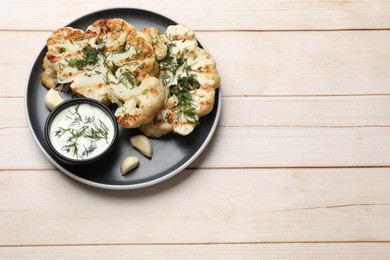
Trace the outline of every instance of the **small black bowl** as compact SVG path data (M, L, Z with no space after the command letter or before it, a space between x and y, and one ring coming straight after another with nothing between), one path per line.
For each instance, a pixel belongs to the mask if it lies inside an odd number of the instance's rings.
M73 98L65 101L56 107L52 110L47 118L45 123L44 130L45 139L47 143L49 148L56 157L64 163L72 165L79 165L79 166L92 164L101 160L109 154L114 146L118 138L118 125L116 121L115 117L108 107L96 100L88 98ZM53 145L50 139L50 131L51 125L54 119L60 112L72 106L82 104L88 104L93 106L99 109L106 114L113 124L114 133L113 134L113 138L111 142L105 150L96 156L90 158L82 159L73 159L65 156L60 153Z

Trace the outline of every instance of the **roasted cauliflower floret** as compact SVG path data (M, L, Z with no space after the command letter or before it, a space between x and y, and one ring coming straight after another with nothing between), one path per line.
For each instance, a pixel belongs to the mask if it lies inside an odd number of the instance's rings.
M83 30L76 29L69 27L60 28L51 33L46 42L47 48L49 53L56 56L60 56L65 53L73 53L81 50L85 46L87 42L85 41L84 34Z
M165 95L164 88L159 80L146 74L140 75L136 75L137 72L133 72L130 70L118 72L126 78L119 81L117 85L110 85L110 93L119 100L124 102L122 106L118 107L115 113L115 116L119 124L126 128L135 128L151 122L155 116L163 107L165 99Z
M43 60L43 71L41 74L41 81L44 86L49 89L54 88L58 85L57 73L56 68L49 60L47 54L46 54Z
M135 128L140 126L144 124L150 123L153 119L156 113L160 111L164 101L163 97L159 91L150 91L143 95L139 96L134 96L128 100L126 100L124 104L115 111L115 116L119 124L126 128Z
M185 26L180 24L178 25L174 25L168 26L165 34L169 41L177 40L189 40L196 41L195 37L195 33L192 30Z
M194 129L196 125L194 123L193 118L187 116L182 114L178 114L178 116L179 118L172 123L173 131L175 133L185 136L191 133Z
M152 45L145 40L145 39L141 37L137 37L133 39L130 39L119 49L113 52L107 58L107 62L112 64L117 67L125 66L132 66L133 68L147 73L153 70L153 67L155 63L155 57Z
M188 92L184 92L180 93L171 92L171 95L168 100L166 108L167 110L165 120L171 124L173 132L184 136L190 134L194 129L198 122L198 116L194 113L194 109L190 103L192 98Z
M199 117L200 117L204 116L208 114L212 111L215 100L215 91L212 87L205 85L207 86L202 86L199 88L190 92L192 96L194 111L195 114Z
M164 35L163 35L165 43L169 46L170 50L169 49L170 54L175 56L180 54L188 50L189 50L193 49L198 46L198 43L195 37L195 33L190 29L182 25L173 25L168 27Z
M79 95L97 100L107 105L111 104L111 102L107 85L116 78L109 74L108 70L104 65L103 67L104 59L100 58L97 66L92 70L92 66L88 69L86 69L81 73L76 76L70 86L71 90Z
M156 28L145 28L139 33L148 35L143 37L148 38L149 38L154 50L154 52L158 61L163 60L167 55L167 50L168 50L167 46L164 42L164 38L160 35L158 29Z
M72 61L82 60L84 56L85 55L81 52L78 52L74 53L70 53L65 55L58 61L57 68L57 77L58 83L62 84L72 82L78 74L82 72L83 69L72 65Z
M41 81L44 86L49 89L54 88L58 85L57 74L55 70L49 67L50 68L46 68L41 74Z
M201 48L197 47L185 53L184 58L186 61L186 66L189 66L191 73L195 75L197 80L201 86L209 86L216 90L220 84L220 77L218 72L216 68L216 63L209 53Z
M160 138L160 137L169 133L172 132L173 129L172 124L163 121L157 120L155 120L150 123L145 125L141 125L140 128L141 132L145 134L147 136L156 138Z
M135 38L136 34L136 29L125 21L118 18L112 19L104 19L98 20L88 27L86 33L86 37L90 45L94 47L97 45L105 45L105 50L111 52L117 50L122 46L130 39Z

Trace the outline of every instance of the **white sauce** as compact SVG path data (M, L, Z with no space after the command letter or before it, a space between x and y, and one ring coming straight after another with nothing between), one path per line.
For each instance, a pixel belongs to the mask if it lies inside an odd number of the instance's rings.
M95 157L105 151L113 140L114 132L114 127L113 123L107 115L97 107L87 104L76 105L71 106L58 113L56 117L53 120L50 128L49 137L52 144L56 150L64 156L68 158L81 160ZM81 116L82 121L80 121L78 115Z

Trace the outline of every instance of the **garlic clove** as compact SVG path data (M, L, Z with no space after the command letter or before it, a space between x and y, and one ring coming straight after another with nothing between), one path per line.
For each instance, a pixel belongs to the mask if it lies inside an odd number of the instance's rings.
M135 168L139 165L139 159L137 157L133 156L127 156L122 162L121 167L121 172L123 176Z
M52 110L58 105L64 101L61 96L60 96L58 91L57 91L52 88L46 93L45 98L45 103L46 107L50 110Z
M153 150L152 145L150 141L146 136L142 135L137 135L130 138L130 141L133 147L137 149L144 155L150 158L151 158L153 154Z

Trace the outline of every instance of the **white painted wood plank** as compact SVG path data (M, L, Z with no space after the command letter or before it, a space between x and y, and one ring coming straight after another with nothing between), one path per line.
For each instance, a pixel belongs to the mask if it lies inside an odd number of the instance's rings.
M355 96L333 97L330 96L326 97L224 97L220 123L219 126L236 126L243 127L247 126L282 127L328 127L332 126L337 127L357 127L390 126L390 96Z
M390 51L388 47L390 42L390 31L345 31L341 32L201 32L197 32L200 38L216 60L222 79L221 89L224 96L311 95L345 95L368 94L390 94L389 84L390 80ZM49 32L6 32L2 31L0 37L4 40L0 49L0 75L7 84L3 84L0 88L0 97L19 96L24 96L26 82L33 62L44 45Z
M357 96L331 97L326 97L223 97L222 100L223 106L219 126L242 127L254 126L269 127L327 127L331 126L340 127L359 127L390 126L390 96ZM11 127L27 126L25 111L24 99L20 98L0 98L0 111L12 111L12 113L0 113L0 128Z
M225 32L216 34L208 33L200 33L199 35L205 42L211 53L218 63L222 80L222 90L224 95L246 96L251 95L340 95L363 94L389 94L389 87L390 51L388 47L390 40L390 31L351 31L345 32L271 32L256 33L250 32L239 33Z
M243 167L334 167L389 166L390 158L390 127L344 127L340 128L286 127L219 127L209 145L191 166L203 168L214 167L218 168ZM54 168L39 150L28 128L6 128L0 130L0 169L49 169Z
M62 26L79 17L96 10L115 7L131 7L149 9L166 15L177 21L188 25L196 29L219 30L307 30L330 29L355 29L390 28L389 12L390 6L388 1L342 1L298 1L290 0L284 1L248 0L244 2L239 0L223 1L214 1L200 0L196 2L186 1L158 1L146 0L141 2L133 0L121 0L114 3L103 0L87 1L55 1L45 0L41 1L16 1L10 2L4 1L0 2L0 8L3 12L0 18L0 29L52 29Z
M70 259L74 260L79 259L92 259L96 260L103 259L127 259L131 258L138 259L167 259L171 260L194 259L212 259L216 260L237 259L309 259L322 259L326 260L331 259L337 260L381 259L387 259L390 254L390 243L309 243L297 244L232 244L226 245L222 244L200 245L114 245L88 246L65 246L35 247L12 247L0 248L0 257L13 260L30 258L45 259Z
M385 241L390 241L390 189L390 168L356 169L296 169L274 170L269 169L204 170L188 170L163 183L144 189L128 191L110 191L85 186L56 171L0 171L0 221L1 233L6 235L0 236L0 245L63 245L157 243L217 243L288 242Z
M356 166L388 166L390 161L390 128L276 128L272 127L262 128L221 127L216 132L206 151L202 153L192 166L197 167L323 167Z

